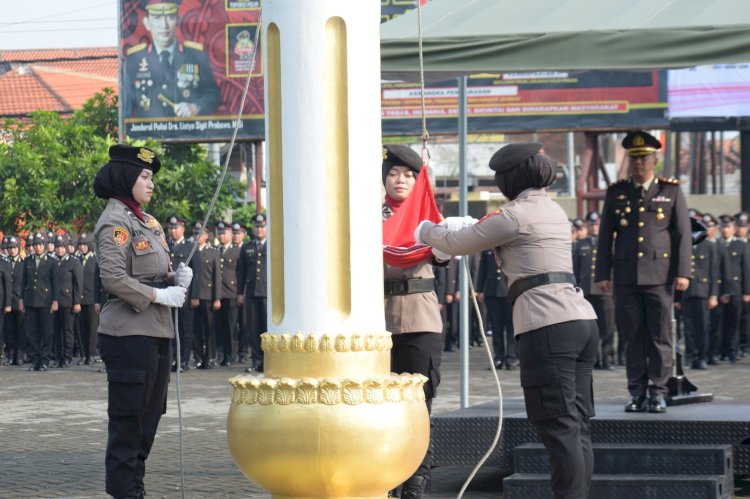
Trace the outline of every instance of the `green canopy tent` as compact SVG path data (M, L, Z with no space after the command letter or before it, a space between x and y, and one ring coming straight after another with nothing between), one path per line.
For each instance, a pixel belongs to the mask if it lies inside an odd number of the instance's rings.
M422 7L424 59L426 72L467 73L502 71L621 69L655 69L750 61L750 4L745 0L433 0ZM415 9L381 26L382 71L386 74L415 72L419 67L417 50L418 30L417 13Z

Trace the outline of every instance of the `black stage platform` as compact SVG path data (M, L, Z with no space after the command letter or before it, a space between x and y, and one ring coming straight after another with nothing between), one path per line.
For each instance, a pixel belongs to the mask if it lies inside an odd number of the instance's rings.
M592 439L594 443L672 445L730 444L734 447L734 476L750 476L750 401L711 402L669 407L667 414L633 413L624 413L625 400L596 400L596 415L591 421ZM432 427L433 466L464 465L475 465L488 449L494 437L497 425L498 405L496 401L433 416ZM527 420L523 399L504 399L504 422L501 440L487 464L498 467L508 474L514 470L513 449L523 444L539 442L532 424Z

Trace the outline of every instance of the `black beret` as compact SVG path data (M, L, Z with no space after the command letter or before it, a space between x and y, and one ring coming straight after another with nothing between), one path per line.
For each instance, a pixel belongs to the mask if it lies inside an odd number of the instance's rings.
M595 210L590 212L586 215L586 221L590 223L591 224L599 222L601 217L598 211Z
M409 168L416 173L420 172L423 166L422 160L419 154L410 147L405 145L397 144L387 144L383 146L383 176L384 178L393 166L404 166Z
M217 232L225 232L229 230L230 230L230 228L229 224L223 221L218 221L216 224L216 228Z
M265 215L261 213L256 215L253 220L255 228L256 227L265 227L267 222L266 221L266 217Z
M662 147L661 142L649 133L640 130L638 131L629 132L622 141L622 145L627 151L628 156L641 156L653 154Z
M136 147L123 144L115 144L109 148L110 162L114 162L127 164L151 170L154 174L158 173L161 166L159 158L154 151L146 147Z
M240 222L234 222L231 227L233 233L237 234L247 230L244 224Z
M19 240L17 237L13 236L8 236L7 248L18 248L20 245Z
M501 173L509 170L517 166L524 161L534 155L540 152L543 144L536 142L530 143L511 143L506 145L494 153L489 162L489 168L496 172Z

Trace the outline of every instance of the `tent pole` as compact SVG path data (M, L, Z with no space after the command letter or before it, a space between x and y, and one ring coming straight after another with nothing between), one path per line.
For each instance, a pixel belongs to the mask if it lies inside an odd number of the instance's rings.
M741 207L742 211L750 211L750 176L743 171L746 166L750 164L750 131L744 130L740 132L740 151L741 199Z
M460 381L460 408L467 408L469 404L469 302L469 292L468 281L469 277L466 272L466 266L459 264L460 274L459 286L461 297L459 302L460 312L460 366L461 370ZM459 121L458 125L459 135L459 216L468 216L467 163L467 100L466 96L467 84L467 77L463 76L458 79ZM471 255L464 255L465 259Z

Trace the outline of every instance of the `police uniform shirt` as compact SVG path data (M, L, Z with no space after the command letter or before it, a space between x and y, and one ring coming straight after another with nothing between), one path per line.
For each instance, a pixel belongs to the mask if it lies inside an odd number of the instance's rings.
M683 299L693 297L697 297L707 299L710 297L718 297L719 293L719 287L722 281L719 272L719 261L717 248L715 242L707 239L705 239L698 244L693 246L691 267L693 272L691 281L689 287L683 294Z
M221 278L220 259L217 251L208 244L197 251L194 260L197 260L195 269L196 271L191 286L191 298L207 301L213 301L221 299Z
M185 263L195 243L192 239L188 239L184 237L178 241L170 241L169 247L170 249L170 256L172 265L172 269L177 269L181 263ZM194 256L191 260L188 266L196 273L198 258ZM191 299L193 286L191 285L186 296L186 300Z
M267 297L267 246L266 241L260 242L256 240L252 240L243 244L241 248L237 270L237 294L243 294L248 297Z
M52 259L46 254L39 256L32 254L25 259L22 288L22 297L25 307L50 307L53 301L57 301L59 295L58 284L57 259Z
M12 266L10 260L3 255L0 255L0 307L4 308L11 307L13 294L12 273ZM2 334L1 330L0 334Z
M750 246L735 236L729 240L722 239L716 244L723 245L723 256L724 276L722 276L721 295L738 296L745 294L750 294Z
M468 254L494 247L510 286L519 279L550 272L572 272L570 224L562 208L548 196L545 189L530 188L523 191L514 200L475 224L457 231L435 225L427 224L421 228L420 236L422 241L450 254ZM536 287L520 294L513 307L513 322L516 335L551 325L569 321L596 319L596 314L579 289L570 284L554 283Z
M221 298L230 299L236 299L237 295L237 271L238 263L241 253L241 247L230 243L225 246L221 245L217 248L220 258L220 266L222 277Z
M486 250L481 254L476 287L477 292L481 292L487 297L508 297L508 291L507 276L497 264L494 251L490 250Z
M127 87L125 109L126 117L176 117L171 103L187 102L199 106L199 115L206 116L215 112L222 100L209 61L202 44L194 42L186 41L171 47L169 68L164 66L154 44L139 44L129 49L126 56L124 77Z
M80 305L82 300L83 288L83 267L80 261L74 256L67 254L58 260L58 273L59 295L58 304L59 308L71 308L75 305Z
M101 302L101 282L97 260L94 252L89 251L88 253L80 255L83 269L83 292L81 305L92 305Z
M596 282L608 280L613 273L615 286L630 285L658 285L671 284L675 277L691 278L691 249L692 243L689 217L684 196L677 180L662 178L653 180L643 193L633 180L620 180L607 189L601 220L595 275Z
M161 338L174 338L174 327L169 307L152 302L154 286L164 287L173 282L174 277L171 273L168 247L162 227L157 220L149 215L144 214L145 222L137 218L123 203L112 198L108 202L96 225L95 232L96 254L103 286L110 296L101 311L98 332L113 336L123 336L140 335Z
M19 300L23 300L23 287L24 265L25 267L24 259L19 255L11 259L12 273L12 287L13 291L12 302L12 310L16 311L19 310Z

